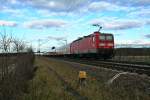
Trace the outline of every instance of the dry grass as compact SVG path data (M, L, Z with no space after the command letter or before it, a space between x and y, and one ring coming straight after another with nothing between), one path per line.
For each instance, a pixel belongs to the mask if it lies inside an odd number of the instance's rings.
M19 54L15 56L1 56L0 59L0 100L19 100L21 99L23 94L27 92L27 81L31 79L33 75L33 71L34 55L29 53L25 53L27 54Z
M118 72L114 72L110 70L98 69L100 70L91 70L85 65L65 63L62 61L52 59L44 58L37 58L36 63L39 67L34 79L31 83L33 84L31 90L29 91L33 91L33 90L36 86L36 100L70 100L74 99L77 100L75 96L71 95L70 94L69 92L65 90L61 83L61 79L60 81L56 76L55 73L48 71L48 67L49 67L57 72L68 84L82 96L88 98L88 100L150 100L150 95L144 90L150 86L149 78L145 77L145 78L135 75L125 75L117 79L114 83L109 86L105 84L108 80ZM83 69L88 71L88 77L87 84L85 87L79 88L77 87L78 79L78 71ZM32 98L26 98L30 100ZM41 98L42 99L37 99L37 98ZM29 97L31 96L26 96ZM59 98L61 97L62 99Z
M62 84L61 80L58 79L58 78L53 71L49 70L47 63L41 60L37 59L35 60L36 64L38 67L37 72L36 70L35 76L29 83L29 90L30 92L24 96L24 99L27 100L76 100L75 97L74 97L68 93L68 92L64 90L64 86Z

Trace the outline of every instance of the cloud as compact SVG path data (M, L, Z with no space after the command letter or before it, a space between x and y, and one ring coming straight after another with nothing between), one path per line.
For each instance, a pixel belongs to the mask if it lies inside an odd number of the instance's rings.
M21 5L25 6L29 6L39 9L45 9L53 11L72 11L76 10L84 5L87 1L88 0L14 0L20 2Z
M13 4L18 4L20 2L17 0L8 0Z
M62 12L66 11L65 12L77 11L77 10L79 11L86 7L87 8L91 10L109 10L113 11L113 10L117 11L124 10L129 10L130 7L135 6L133 7L145 6L149 6L150 4L150 0L106 0L108 1L104 0L1 0L1 6L6 6L10 5L13 9L14 6L17 6L19 8L30 7L40 9L45 9L51 11Z
M147 37L146 38L150 39L150 34L147 34L143 36Z
M150 25L150 20L146 20L146 24L145 22L146 25Z
M104 19L106 20L102 19L104 20L100 19L95 19L91 21L90 24L97 24L101 25L104 29L113 30L120 30L129 29L136 28L140 27L144 25L145 24L140 21L136 20L110 20L106 19L108 20Z
M57 37L49 36L46 38L59 41L65 41L66 39L66 37Z
M53 14L51 15L56 15L56 13L57 13L59 17L59 15L58 13L61 13L61 15L66 14L69 12L77 14L81 14L96 11L131 11L135 6L133 5L139 5L137 6L146 5L150 4L149 0L106 0L108 1L104 0L1 0L0 8L1 10L1 6L9 7L8 6L9 4L10 10L9 8L8 12L14 12L14 15L16 11L12 11L16 9L17 9L21 11L20 9L29 8L29 9L31 8L41 10L46 10L51 13L52 12ZM149 14L149 12L145 12L145 14ZM143 15L143 13L139 14L142 15ZM48 15L50 15L49 13Z
M128 40L116 41L115 46L116 47L150 47L150 41L145 40L141 39L142 40Z
M113 3L121 5L128 6L141 7L149 6L150 4L150 0L110 0L111 3Z
M13 21L0 20L0 26L8 26L13 27L17 26L17 23Z
M117 11L124 10L125 11L129 9L129 8L122 6L112 3L104 1L100 1L98 2L92 2L88 7L89 10L96 11Z
M59 28L63 27L63 26L67 25L67 22L62 20L53 20L46 19L42 20L37 20L26 22L25 22L23 26L25 26L27 28L33 28L37 29L50 28L54 27Z
M149 6L150 4L150 0L131 0L129 1L133 2L134 5L141 6Z
M7 7L3 7L3 9L1 9L1 13L6 13L16 16L23 15L21 11L19 9L15 9Z
M45 10L41 9L43 10L39 10L36 12L42 16L42 17L47 18L45 17L58 16L66 16L64 17L70 16L71 16L71 17L76 15L72 12L67 13L69 12L54 12L47 10Z
M144 17L150 17L150 9L146 8L138 8L138 9L134 11L129 13L129 16L133 16Z
M17 8L13 8L10 6L3 6L2 8L0 4L0 14L4 14L6 16L7 15L8 16L16 19L20 17L22 18L27 17L26 14L26 13L25 10L26 12L25 8L19 9L16 7Z

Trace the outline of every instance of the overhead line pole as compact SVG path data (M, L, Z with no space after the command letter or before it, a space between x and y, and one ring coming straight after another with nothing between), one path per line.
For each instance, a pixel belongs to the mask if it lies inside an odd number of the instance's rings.
M38 51L40 55L40 45L41 39L38 39Z

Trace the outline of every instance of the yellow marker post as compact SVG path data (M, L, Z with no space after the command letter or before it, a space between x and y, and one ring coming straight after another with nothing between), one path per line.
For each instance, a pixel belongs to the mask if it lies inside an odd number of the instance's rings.
M87 75L85 71L79 71L79 78L87 78Z
M79 86L82 87L80 86L85 86L87 77L87 75L86 71L79 71L79 77L78 75L79 79Z

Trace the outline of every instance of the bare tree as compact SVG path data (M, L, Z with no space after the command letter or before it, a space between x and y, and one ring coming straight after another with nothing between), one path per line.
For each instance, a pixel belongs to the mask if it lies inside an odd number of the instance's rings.
M4 25L3 28L3 32L4 33L0 32L0 45L1 49L0 47L2 53L6 53L10 52L10 49L11 45L10 47L12 40L12 35L7 34ZM0 65L1 73L1 78L4 79L4 77L8 75L8 57L7 56L3 56L2 58L2 62L1 60L2 64Z
M0 33L1 37L0 38L0 43L2 52L7 53L10 51L10 45L12 42L12 34L10 37L8 34L7 35L5 31L4 34Z
M14 50L18 53L19 52L24 51L26 46L25 45L24 41L17 39L13 39L13 45L14 43L13 50Z

